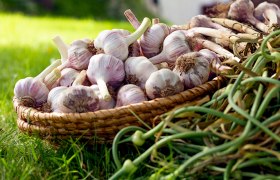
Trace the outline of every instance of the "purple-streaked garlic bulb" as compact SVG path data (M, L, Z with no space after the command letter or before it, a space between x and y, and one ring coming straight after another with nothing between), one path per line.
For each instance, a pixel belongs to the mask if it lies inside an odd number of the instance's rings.
M71 86L74 80L75 80L79 73L79 71L72 68L66 68L62 70L61 73L61 78L57 81L59 81L59 85L61 86L65 86L67 87Z
M116 107L118 107L133 104L142 102L148 100L143 90L139 87L133 84L127 84L123 86L122 86L119 90L117 94L117 102Z
M85 86L81 85L84 81L86 78L86 70L82 70L77 77L73 83L73 86L68 87L64 87L64 86L54 88L49 94L48 98L48 102L51 106L51 108L52 112L65 113L76 113L91 112L95 111L99 109L99 99L92 88Z
M96 49L95 49L93 41L89 39L84 39L80 40L76 40L70 44L70 46L68 50L68 60L70 63L70 67L71 67L78 70L82 70L87 68L89 63L89 59L94 55L96 54Z
M107 85L109 85L114 88L118 88L122 83L125 77L124 64L121 60L111 55L105 54L97 54L99 55L94 55L90 60L90 62L87 71L87 76L91 83L93 84L97 84L100 90L102 97L105 101L110 101L111 97L110 93L109 93Z
M179 30L177 31L175 31L170 34L164 39L163 46L163 50L157 55L149 59L153 64L156 64L164 62L171 63L169 64L175 63L176 59L181 55L190 52L191 50L186 37L183 31Z
M247 22L251 24L263 32L268 33L269 31L269 27L254 17L254 5L252 1L250 0L235 0L230 6L230 8L228 12L228 16L231 18L240 22Z
M222 64L218 55L214 52L208 49L202 49L198 52L207 59L210 65L210 70L215 73L218 74L229 74L233 72L233 69L231 67L223 65Z
M98 49L102 49L106 55L107 54L108 54L113 56L121 60L125 60L128 56L129 52L129 46L137 40L146 30L149 26L151 22L149 18L144 18L143 22L142 22L140 27L133 33L129 35L125 36L124 36L120 33L116 31L108 30L102 31L96 38L94 42L94 46Z
M152 99L174 95L183 91L184 89L184 85L177 74L168 69L161 69L157 71L152 73L146 82L145 87L146 93L149 98Z
M47 101L49 90L53 85L60 77L61 76L60 71L55 68L61 64L61 60L57 60L50 65L41 72L40 74L33 78L34 77L29 77L22 79L19 80L15 85L14 90L14 94L16 98L18 98L23 105L35 107L42 105L43 103Z
M100 110L105 109L110 109L115 107L116 103L115 99L113 98L112 97L110 101L106 101L102 99L102 96L99 89L98 85L95 84L90 86L94 91L95 93L99 98L99 108Z
M170 33L170 29L166 24L162 23L155 23L149 28L148 28L146 32L141 36L140 40L140 44L142 52L145 57L150 58L158 54L162 51L162 45L164 40ZM140 25L140 24L138 20L135 16L133 12L129 9L130 10L126 10L124 14L128 20L133 26L136 30Z
M209 63L207 59L201 54L198 52L192 52L182 55L176 60L175 67L172 71L177 74L184 83L185 89L189 89L205 83L208 79L210 71Z
M254 16L259 20L263 22L271 27L276 24L280 24L280 9L277 5L273 3L269 3L266 1L264 1L257 6L254 11Z
M158 70L158 68L150 62L147 58L143 56L138 56L140 57L131 57L126 60L124 66L125 66L126 80L128 83L137 85L143 89L145 88L145 84L151 73L152 73Z

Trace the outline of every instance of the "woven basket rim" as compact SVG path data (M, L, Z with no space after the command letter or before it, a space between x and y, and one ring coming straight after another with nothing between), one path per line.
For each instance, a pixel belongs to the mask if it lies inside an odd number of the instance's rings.
M66 115L70 116L74 118L83 117L88 117L101 116L109 112L112 113L118 113L123 112L124 114L128 112L128 111L131 112L131 110L135 110L139 108L144 105L156 104L162 101L172 101L172 99L177 98L184 97L186 93L199 91L200 89L207 88L207 86L215 85L220 86L223 81L225 81L225 77L218 76L213 79L214 80L207 81L207 82L203 84L190 89L188 89L184 91L174 95L162 98L158 98L151 100L144 101L140 103L137 103L129 105L108 109L98 110L93 112L73 113L68 113L48 112L44 112L32 107L25 106L21 104L19 99L14 96L13 99L13 104L16 111L19 115L19 109L29 110L30 112L35 113L39 116L46 116L47 118L51 117L58 118L62 118ZM194 98L190 98L191 101ZM177 104L180 105L181 103ZM186 101L188 101L187 98Z

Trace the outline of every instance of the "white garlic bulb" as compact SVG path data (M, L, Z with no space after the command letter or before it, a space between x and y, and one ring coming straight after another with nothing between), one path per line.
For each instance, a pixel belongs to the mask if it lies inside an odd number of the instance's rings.
M152 73L146 82L145 87L146 93L149 98L152 99L174 95L183 91L184 90L184 86L178 75L168 69L161 69L157 71Z
M147 58L143 56L138 56L140 57L131 57L126 60L124 66L125 64L126 81L131 84L134 84L142 88L143 89L145 88L145 84L151 73L152 73L158 70L156 66L151 63Z
M184 83L185 89L193 88L194 87L202 84L206 82L208 79L210 71L210 68L208 60L201 54L198 52L191 52L181 56L176 60L175 67L173 70L180 78Z
M62 70L61 73L61 78L57 81L59 81L59 85L61 86L65 86L67 87L71 86L74 80L75 80L79 73L79 71L72 68L66 68Z
M127 84L123 86L119 89L117 96L117 102L116 107L124 106L126 105L138 103L142 102L147 100L147 98L143 90L139 87L133 84Z

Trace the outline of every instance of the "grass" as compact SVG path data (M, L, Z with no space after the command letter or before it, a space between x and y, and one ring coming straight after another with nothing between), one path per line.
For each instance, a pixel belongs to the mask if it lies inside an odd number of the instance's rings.
M103 29L122 28L132 30L132 27L127 22L97 21L90 19L79 20L67 18L33 17L29 17L19 14L0 14L0 67L2 68L0 76L0 179L96 179L107 179L115 169L112 163L111 158L110 146L102 145L86 145L70 140L58 147L55 147L40 139L35 137L31 137L22 133L17 129L16 120L16 114L12 106L13 88L17 80L30 76L35 76L47 66L51 59L60 58L59 54L52 41L53 36L60 35L68 44L74 40L86 37L93 38Z

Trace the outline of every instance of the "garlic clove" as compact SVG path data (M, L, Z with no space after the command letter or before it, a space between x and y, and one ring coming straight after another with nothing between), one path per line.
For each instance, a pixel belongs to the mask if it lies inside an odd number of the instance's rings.
M128 83L137 85L143 89L145 88L145 84L151 73L152 73L158 70L158 68L150 62L147 58L143 56L138 56L140 57L131 57L126 60L124 66L125 66L126 80Z
M177 74L168 69L161 69L157 71L152 73L146 82L145 87L146 93L149 98L152 99L174 95L184 90L184 85Z
M110 101L111 97L111 96L108 90L107 84L113 87L114 88L118 88L123 82L125 75L124 67L124 63L119 59L113 56L105 54L100 54L93 56L90 60L90 62L87 71L87 76L88 78L92 84L97 84L99 88L102 95L102 99L106 101Z
M142 102L148 100L143 90L139 87L133 84L127 84L123 86L122 86L119 90L117 94L117 102L116 107L118 107L133 104Z
M201 54L198 52L189 52L191 53L184 54L177 58L173 72L177 74L184 83L185 89L189 89L195 87L204 83L208 80L210 71L209 63L207 59Z

